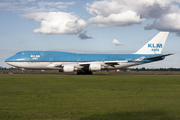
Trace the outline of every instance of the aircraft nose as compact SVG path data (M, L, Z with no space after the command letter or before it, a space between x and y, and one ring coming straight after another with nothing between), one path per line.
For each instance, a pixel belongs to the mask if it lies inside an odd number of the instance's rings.
M12 62L12 57L10 57L6 59L5 62L7 63L8 62Z
M16 56L12 56L8 58L5 60L5 63L9 64L7 65L12 65L13 61L14 63L15 57Z
M6 64L11 65L10 63L11 59L11 56L9 59L8 57L5 61Z
M6 63L10 61L10 59L8 57L5 61Z

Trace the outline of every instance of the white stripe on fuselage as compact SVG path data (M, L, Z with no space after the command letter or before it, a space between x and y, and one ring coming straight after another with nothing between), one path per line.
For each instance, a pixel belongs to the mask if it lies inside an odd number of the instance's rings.
M75 66L73 67L80 69L84 67L82 66L80 66L79 63L87 63L85 62L5 62L8 64L19 68L34 69L49 69L56 70L61 69L63 68L59 66L62 65L62 66L66 65L70 65ZM120 68L129 67L131 66L143 64L144 63L131 62L127 62L113 61L116 62L120 65L118 65L110 66L104 63L105 61L103 62L88 62L89 64L94 63L101 64L102 66L102 70L105 69L116 69Z

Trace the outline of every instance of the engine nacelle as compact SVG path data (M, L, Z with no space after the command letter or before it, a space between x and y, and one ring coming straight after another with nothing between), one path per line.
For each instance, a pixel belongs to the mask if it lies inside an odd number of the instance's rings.
M62 70L59 70L59 72L74 72L74 66L69 65L65 65Z
M101 64L100 64L92 63L94 64L90 64L89 69L91 71L96 71L101 70Z

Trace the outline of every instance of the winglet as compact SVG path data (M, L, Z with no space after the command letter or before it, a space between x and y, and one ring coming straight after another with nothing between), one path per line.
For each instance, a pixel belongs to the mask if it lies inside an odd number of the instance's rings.
M167 37L169 33L170 32L161 32L159 33L146 44L140 49L135 53L133 54L161 54L163 48L166 41Z

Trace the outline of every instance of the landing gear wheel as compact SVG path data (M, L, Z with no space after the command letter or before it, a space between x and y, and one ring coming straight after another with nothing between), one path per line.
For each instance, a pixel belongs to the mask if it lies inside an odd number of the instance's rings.
M24 75L27 73L24 71L21 73Z

